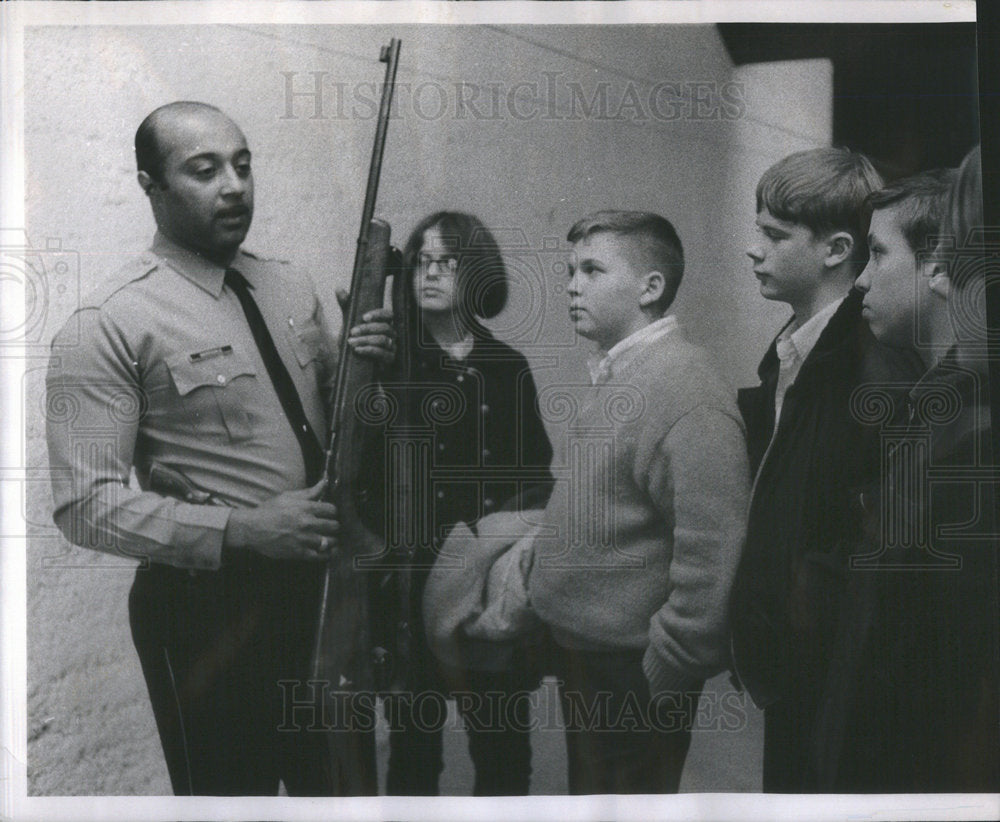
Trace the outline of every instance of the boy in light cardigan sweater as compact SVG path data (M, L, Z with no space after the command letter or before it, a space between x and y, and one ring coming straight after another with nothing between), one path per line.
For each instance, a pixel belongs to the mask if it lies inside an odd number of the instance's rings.
M673 315L667 315L683 274L682 246L670 222L654 213L601 211L578 222L570 231L569 313L578 334L598 344L590 385L583 390L570 436L568 479L558 482L545 512L529 582L531 605L548 625L560 653L560 696L566 725L570 793L675 793L690 740L690 727L704 680L727 667L727 600L743 542L749 481L744 435L733 391L724 383L706 352L685 340Z

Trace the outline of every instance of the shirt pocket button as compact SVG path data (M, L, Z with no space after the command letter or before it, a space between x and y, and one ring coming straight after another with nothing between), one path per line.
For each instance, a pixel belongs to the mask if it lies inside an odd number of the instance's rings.
M167 358L165 362L177 392L177 411L164 419L164 424L190 430L191 419L198 419L196 437L208 439L215 438L230 442L242 441L251 438L253 431L247 407L251 405L258 390L256 371L250 360L231 347L225 345L226 353L203 360L192 360L191 354L186 352Z

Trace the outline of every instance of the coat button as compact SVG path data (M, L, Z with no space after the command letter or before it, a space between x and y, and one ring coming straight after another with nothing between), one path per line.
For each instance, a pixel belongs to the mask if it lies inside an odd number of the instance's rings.
M226 379L225 375L221 374L220 374L216 377L217 381L220 385L224 385L226 383Z

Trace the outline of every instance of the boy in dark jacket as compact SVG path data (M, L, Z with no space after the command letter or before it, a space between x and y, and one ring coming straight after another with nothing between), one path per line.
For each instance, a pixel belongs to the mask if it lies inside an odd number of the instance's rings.
M764 298L788 303L794 314L767 351L759 367L761 386L739 392L754 480L749 510L747 542L734 587L732 607L734 669L756 704L765 710L764 791L801 792L832 790L831 775L816 752L833 743L825 733L823 695L839 671L832 655L839 632L850 630L849 615L839 612L851 551L861 537L861 491L878 483L880 463L876 429L862 425L852 411L851 396L860 385L914 377L907 358L892 354L875 340L861 315L861 295L853 286L867 259L862 206L867 195L882 186L879 176L865 156L835 147L794 153L770 168L760 180L756 192L758 237L748 252Z
M855 639L855 697L844 717L844 771L850 770L862 788L884 792L996 792L1000 786L1000 671L998 667L998 616L995 459L991 446L985 287L991 275L987 264L977 149L967 157L956 180L940 172L926 173L894 183L871 196L870 261L857 283L864 294L863 313L878 340L919 355L926 372L898 406L899 416L888 421L895 446L887 454L885 477L866 562L871 616L868 628ZM944 237L933 254L929 252L937 235Z

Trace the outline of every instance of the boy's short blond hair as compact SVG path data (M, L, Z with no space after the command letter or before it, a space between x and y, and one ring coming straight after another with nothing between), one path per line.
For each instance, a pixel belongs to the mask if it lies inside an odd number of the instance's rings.
M866 155L844 148L826 147L792 153L769 168L760 179L756 191L757 213L765 209L779 219L806 226L817 236L838 231L849 231L854 241L853 261L858 274L867 262L867 236L870 213L865 208L866 197L883 187L883 180Z
M651 212L612 210L603 210L591 214L577 221L567 235L568 242L577 243L599 233L608 233L636 240L635 253L629 256L637 266L648 271L658 271L665 276L664 292L654 306L661 315L672 305L682 279L684 268L684 258L682 244L673 225L666 218Z

